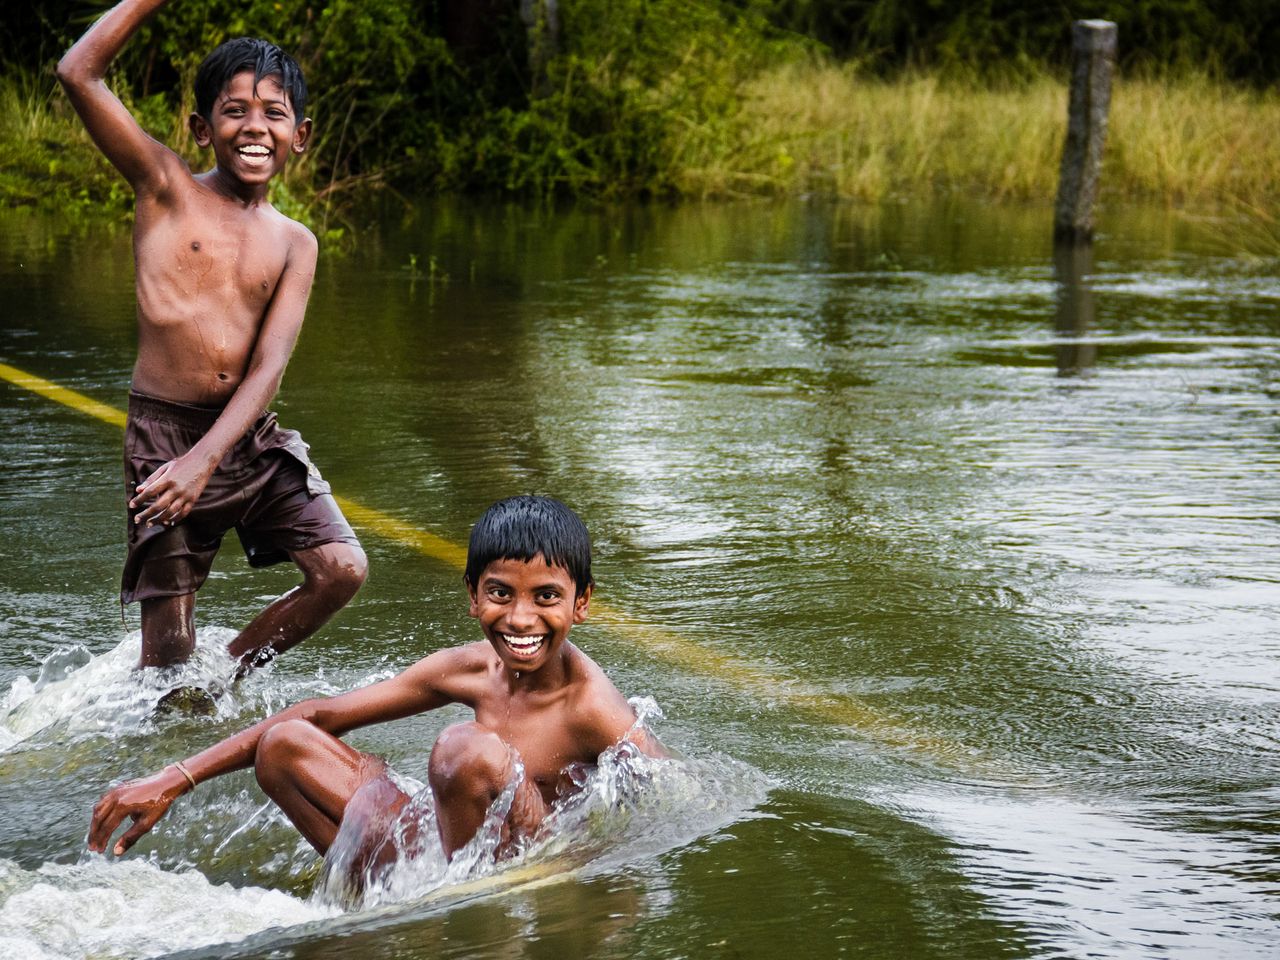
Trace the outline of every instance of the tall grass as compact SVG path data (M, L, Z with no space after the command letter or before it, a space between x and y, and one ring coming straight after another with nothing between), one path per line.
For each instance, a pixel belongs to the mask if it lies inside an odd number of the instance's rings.
M681 193L703 197L810 193L868 201L938 192L965 192L995 200L1048 201L1055 195L1066 116L1066 84L1046 74L1018 84L1000 85L935 74L909 74L891 81L863 77L849 67L808 63L766 71L746 85L741 108L731 125L708 136L684 137L675 178ZM1232 203L1273 209L1280 190L1280 93L1248 91L1202 75L1186 74L1172 79L1116 79L1103 174L1103 196L1196 206Z
M55 87L52 77L34 74L13 74L0 78L0 201L10 206L28 205L72 211L93 208L120 215L128 211L129 189L100 154Z
M812 61L754 69L709 100L665 94L661 85L634 94L643 123L598 124L583 149L569 153L555 137L547 140L562 164L572 160L574 177L555 181L561 191L597 195L608 178L611 194L664 192L702 198L808 194L866 201L959 192L1000 201L1051 202L1056 190L1067 95L1065 84L1047 73L1005 84L938 73L910 73L893 80L869 78L848 66ZM1248 90L1203 75L1185 73L1171 78L1118 77L1103 168L1102 199L1143 200L1190 208L1218 208L1256 225L1258 237L1274 236L1280 186L1280 92ZM49 76L42 74L0 76L0 203L122 216L131 208L128 187L96 150ZM550 147L538 140L493 137L422 145L421 153L452 151L453 187L546 192L536 173ZM293 163L273 197L289 213L324 231L336 190L332 176L308 157ZM181 112L157 95L131 104L144 126L201 168ZM568 93L535 103L526 113L548 130L566 130L578 99ZM501 117L476 116L474 128L498 131L534 122L504 107ZM497 182L479 154L501 147L504 178ZM650 171L633 181L608 173L630 167ZM642 164L631 153L648 151Z
M127 183L98 150L50 75L14 73L0 77L0 204L13 207L30 206L72 215L124 222L131 220L133 195ZM271 200L288 215L307 223L332 242L342 240L346 224L328 205L332 183L319 182L308 154L291 159L284 176L273 183ZM213 162L207 150L203 155L187 131L186 112L173 110L165 97L158 95L128 104L147 132L169 146L197 172L207 168Z

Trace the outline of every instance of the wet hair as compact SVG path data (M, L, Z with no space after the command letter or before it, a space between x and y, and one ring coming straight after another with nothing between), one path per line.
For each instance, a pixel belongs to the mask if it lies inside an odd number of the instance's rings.
M307 88L301 69L295 60L276 45L261 39L243 37L224 42L212 51L198 67L194 88L197 112L207 120L211 119L214 101L236 74L249 69L254 75L254 90L256 95L258 83L265 77L277 77L290 102L297 122L303 120L307 98Z
M577 595L581 595L594 582L591 573L591 543L585 523L568 507L552 497L521 495L501 500L489 507L473 527L470 536L464 580L472 589L476 588L485 569L494 561L508 559L529 561L541 556L548 564L565 568L574 581Z

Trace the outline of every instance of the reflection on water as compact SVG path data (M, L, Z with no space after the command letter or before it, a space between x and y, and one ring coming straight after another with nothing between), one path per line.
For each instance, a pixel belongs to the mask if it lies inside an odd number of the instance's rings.
M1091 244L1054 244L1054 274L1057 285L1056 331L1061 339L1057 347L1058 376L1070 376L1088 372L1093 367L1096 357L1096 347L1088 338L1093 329L1095 312L1092 292L1087 282L1092 271L1093 249Z
M246 912L249 937L196 955L257 957L620 956L1142 957L1263 956L1278 933L1274 770L1280 757L1280 528L1274 503L1280 375L1280 286L1272 273L1212 256L1165 210L1116 213L1087 259L1055 260L1042 210L966 206L861 208L799 204L554 211L457 203L432 204L385 227L349 260L326 259L279 405L283 422L302 431L335 490L456 543L488 502L518 490L560 494L583 513L597 541L599 596L615 613L573 634L630 695L650 695L664 706L663 736L696 763L729 755L778 784L767 800L745 787L709 821L689 811L653 817L671 828L648 845L623 845L552 883L320 916L306 913L318 864L243 774L207 784L139 847L151 880L136 889L148 903L170 889L212 933L165 949L238 937L182 879L192 870L236 899L288 894L292 915ZM334 623L202 717L134 717L130 677L110 666L136 630L113 602L119 559L118 434L3 384L0 675L10 749L0 754L0 916L18 916L18 891L44 881L65 894L77 869L103 880L120 866L80 861L87 808L108 781L159 766L294 700L378 678L439 647L475 637L455 571L366 532L372 575L359 600ZM0 332L0 359L119 405L132 359L127 238L74 234L43 218L0 217L0 281L13 308ZM293 580L289 570L247 571L229 546L199 601L204 630L232 630ZM449 711L349 736L419 779L435 732L461 714ZM123 950L83 929L69 933L68 956ZM677 638L675 657L640 636Z

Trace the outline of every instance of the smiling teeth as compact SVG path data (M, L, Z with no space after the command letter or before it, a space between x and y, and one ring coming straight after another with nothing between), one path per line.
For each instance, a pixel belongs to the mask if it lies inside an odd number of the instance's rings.
M264 157L268 156L270 152L268 148L254 145L256 146L246 146L239 148L239 152L243 155L257 157Z
M517 653L526 654L536 652L544 642L544 635L530 636L516 636L503 634L503 639L507 645Z

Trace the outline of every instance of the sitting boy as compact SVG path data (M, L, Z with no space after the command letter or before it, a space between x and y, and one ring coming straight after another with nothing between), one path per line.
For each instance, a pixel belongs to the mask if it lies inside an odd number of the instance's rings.
M304 116L306 87L297 64L276 47L261 40L237 39L218 47L201 65L195 83L197 112L188 121L197 144L213 149L214 167L194 176L182 159L146 134L102 80L106 70L126 41L165 0L125 0L100 19L63 57L56 73L95 143L127 180L136 194L134 233L138 335L125 440L126 497L130 522L121 601L141 601L142 667L183 662L194 650L194 601L227 529L236 528L252 566L292 559L301 569L304 583L269 605L230 645L229 652L249 666L306 639L353 597L366 576L366 556L295 431L282 430L266 408L276 392L301 327L317 260L317 242L308 229L277 212L267 200L268 183L308 143L312 125Z
M432 747L427 771L444 852L449 858L477 832L493 802L514 779L517 758L524 769L503 828L508 852L535 832L556 799L576 790L567 767L595 763L602 752L627 737L650 756L666 756L661 744L636 725L636 714L600 668L566 639L572 626L586 619L592 588L589 534L579 517L557 499L520 495L491 505L471 531L465 575L472 617L477 618L486 640L435 652L393 678L335 697L304 701L151 776L114 787L95 805L88 837L89 849L102 853L125 818L134 821L113 847L118 856L150 829L178 797L204 780L253 765L259 783L318 852L328 851L346 814L358 815L374 829L386 831L409 798L391 781L385 762L346 745L339 736L353 729L461 702L474 710L475 719L446 727ZM357 848L373 852L390 837L364 836ZM381 810L353 809L371 801ZM351 803L362 786L377 784Z

